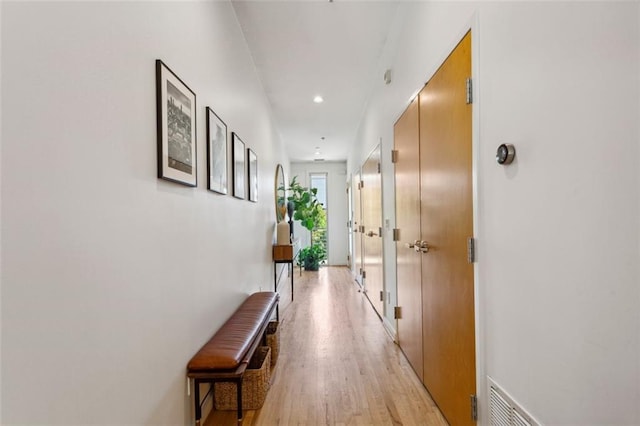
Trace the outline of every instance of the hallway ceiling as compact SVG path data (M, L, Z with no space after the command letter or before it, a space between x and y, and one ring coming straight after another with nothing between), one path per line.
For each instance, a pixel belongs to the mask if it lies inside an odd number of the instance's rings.
M321 159L328 161L346 160L350 147L354 142L365 107L374 84L383 84L383 77L377 71L397 5L394 1L374 2L336 1L236 1L232 3L272 109L277 128L284 142L291 161L310 161ZM325 101L319 104L312 102L315 95L321 95Z

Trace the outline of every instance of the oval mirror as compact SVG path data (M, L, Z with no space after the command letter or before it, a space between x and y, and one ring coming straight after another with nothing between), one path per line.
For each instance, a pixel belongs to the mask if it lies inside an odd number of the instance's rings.
M281 164L278 164L276 168L275 179L275 204L277 223L281 222L285 218L286 210L286 199L285 178L283 168Z

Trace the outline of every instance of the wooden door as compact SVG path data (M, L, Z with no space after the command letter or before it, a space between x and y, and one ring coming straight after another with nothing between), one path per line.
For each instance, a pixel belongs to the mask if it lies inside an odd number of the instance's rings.
M382 243L381 233L382 227L381 169L380 164L380 147L378 146L370 155L362 167L362 212L364 231L362 236L363 240L364 269L365 273L364 284L366 294L378 314L382 317L384 314L383 310L384 306L382 294L383 288Z
M473 266L467 259L467 238L473 236L472 165L472 106L466 101L466 81L471 75L471 34L468 33L438 70L419 95L420 109L421 226L422 240L429 245L428 252L422 254L424 358L424 383L451 425L468 425L476 423L471 419L470 396L476 393L474 304L474 283Z
M353 210L353 227L354 249L354 260L353 260L355 279L361 285L363 284L362 277L363 264L362 253L362 232L361 225L362 227L361 191L360 187L361 179L361 174L359 170L352 178Z
M419 103L417 97L398 120L394 127L394 148L396 152L395 171L396 223L400 237L396 243L397 289L398 305L402 311L397 323L399 345L421 381L423 380L422 292L421 275L421 254L413 249L413 242L421 238L420 225L420 181L419 158Z

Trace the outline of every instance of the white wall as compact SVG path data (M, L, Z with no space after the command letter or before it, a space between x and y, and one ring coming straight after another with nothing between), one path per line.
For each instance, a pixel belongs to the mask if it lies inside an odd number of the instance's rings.
M311 163L291 162L291 172L286 175L290 181L292 177L297 176L297 180L301 185L309 187L309 173L327 173L328 209L327 225L328 253L328 265L347 265L348 245L347 223L348 219L348 200L346 191L347 183L346 162L325 162ZM310 244L310 233L296 221L294 231L295 236L301 238L302 248Z
M361 167L373 150L379 145L381 149L382 179L383 244L383 283L386 294L383 322L393 337L397 332L393 306L397 306L396 267L396 244L393 240L393 229L395 225L395 181L393 165L391 161L391 152L393 148L393 126L388 125L389 117L399 116L402 111L398 112L398 106L402 101L388 103L389 97L397 96L396 80L403 77L396 76L398 70L394 65L405 24L408 7L398 7L392 21L386 43L379 58L377 68L371 71L378 76L372 88L372 94L359 127L356 141L347 161L348 167L355 174ZM386 85L383 78L384 72L390 68L392 81L391 85Z
M479 371L491 376L540 421L549 425L640 425L640 351L639 188L640 41L638 3L548 2L403 3L406 15L398 50L392 61L394 80L390 86L376 88L363 121L360 140L350 156L349 167L359 163L378 137L382 138L384 154L390 149L392 125L408 103L409 97L425 83L470 25L474 25L475 134L474 143L478 197L476 231L479 259L477 265L478 309L480 332ZM495 148L504 141L516 144L517 162L506 168L495 164ZM483 407L481 423L487 424L483 376L479 384ZM383 173L393 173L388 162L383 161ZM389 204L385 202L385 217L390 217ZM385 201L393 194L385 186Z
M230 2L13 3L2 2L2 236L2 424L92 424L129 425L192 424L192 400L186 394L185 367L190 358L215 331L248 293L273 286L271 251L275 221L273 190L275 164L289 162L273 126L269 109ZM191 188L156 179L156 112L154 60L160 57L197 95L198 188ZM259 157L259 203L252 203L206 191L205 107L210 105Z

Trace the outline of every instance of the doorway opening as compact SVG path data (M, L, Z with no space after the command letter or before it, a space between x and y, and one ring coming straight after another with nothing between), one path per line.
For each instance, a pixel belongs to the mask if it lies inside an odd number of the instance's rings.
M329 258L328 245L328 223L327 219L328 215L327 177L327 173L310 173L309 178L310 188L317 190L316 197L319 203L321 204L325 214L323 219L321 220L316 229L311 232L311 245L320 245L324 250L325 258L321 260L321 265L325 265L328 263L327 259Z

